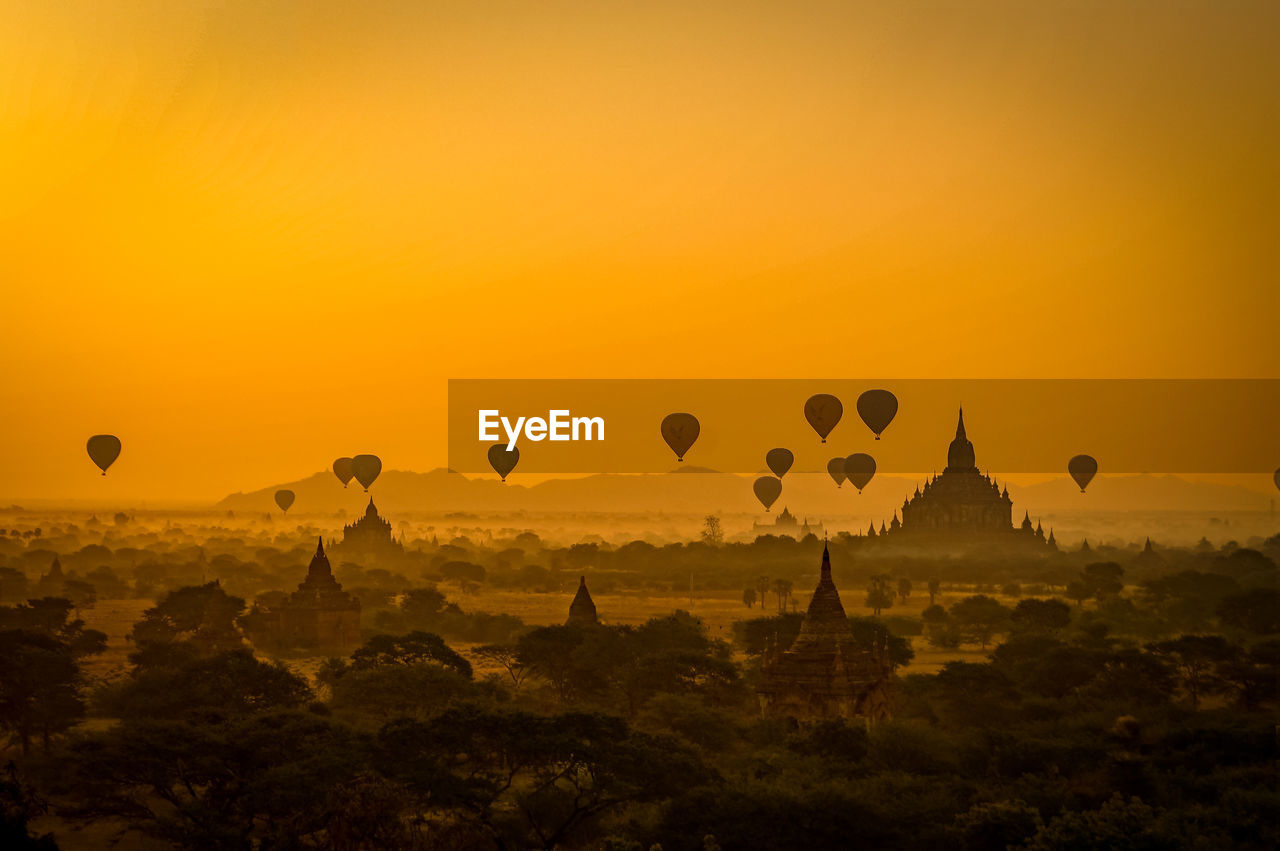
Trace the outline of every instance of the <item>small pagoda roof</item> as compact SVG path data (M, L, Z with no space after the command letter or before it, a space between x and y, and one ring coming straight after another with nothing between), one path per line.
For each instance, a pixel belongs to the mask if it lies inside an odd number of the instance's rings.
M599 623L596 607L587 588L584 576L580 576L580 584L569 609L569 615L566 625L594 625Z
M799 649L806 645L831 640L841 641L852 638L852 631L838 592L832 578L829 548L824 544L819 583L814 592L802 623L799 634L793 647Z

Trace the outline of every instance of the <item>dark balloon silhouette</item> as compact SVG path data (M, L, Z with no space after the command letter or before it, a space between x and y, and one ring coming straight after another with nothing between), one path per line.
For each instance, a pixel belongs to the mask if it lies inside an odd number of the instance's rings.
M665 417L661 424L661 436L676 455L678 461L683 461L684 456L692 446L700 434L700 423L694 415L687 413L672 413Z
M353 477L363 486L365 493L378 477L382 469L382 462L377 456L369 454L363 454L352 457L352 463Z
M295 495L293 491L286 489L282 489L275 492L274 498L277 505L286 513L295 501Z
M487 454L490 465L500 476L501 480L505 483L505 478L517 465L520 455L518 447L507 448L506 444L496 443L489 448Z
M104 477L107 470L120 455L122 447L121 441L114 435L101 434L92 436L88 439L86 447L90 458L101 470Z
M353 459L349 457L342 457L337 459L333 462L332 469L335 475L342 483L345 489L354 475Z
M1081 493L1085 493L1085 489L1097 472L1098 468L1097 460L1088 455L1081 454L1073 457L1068 463L1068 471L1081 490Z
M838 489L846 479L844 468L845 462L845 457L837 457L829 460L827 467L828 475L836 482Z
M782 493L782 480L773 476L761 476L754 481L753 488L755 494L767 512Z
M879 440L881 434L893 420L898 410L898 401L895 395L887 390L879 389L872 389L861 394L857 400L856 407L860 417L867 426L875 435L875 439Z
M876 462L870 455L863 453L855 453L844 459L844 470L847 480L857 488L859 492L870 482L876 471Z
M794 455L790 450L783 448L775 448L766 453L766 463L769 469L780 479L787 473L794 463Z
M1276 484L1277 489L1280 489L1280 467L1275 472L1273 476L1274 483Z
M829 394L818 394L809 398L804 405L804 414L807 421L820 437L823 443L842 418L843 410L842 404L838 398Z

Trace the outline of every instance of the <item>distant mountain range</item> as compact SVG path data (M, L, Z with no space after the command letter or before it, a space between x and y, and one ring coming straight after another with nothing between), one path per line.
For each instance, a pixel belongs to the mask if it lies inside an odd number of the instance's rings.
M602 475L548 480L530 486L469 477L442 468L425 473L385 470L370 491L380 509L395 512L476 512L733 513L763 512L753 496L750 477L686 468L663 475ZM1009 486L1017 521L1027 509L1033 516L1050 511L1268 511L1270 497L1245 487L1187 480L1173 475L1098 476L1084 494L1066 477L1026 486ZM798 518L856 514L889 517L915 489L921 479L878 475L861 495L847 483L838 490L825 473L790 473L784 479L783 495L773 507L775 513L787 506ZM247 493L232 494L219 501L215 508L240 512L275 512L273 494L282 487L296 492L295 514L361 511L369 498L354 481L346 488L328 471Z

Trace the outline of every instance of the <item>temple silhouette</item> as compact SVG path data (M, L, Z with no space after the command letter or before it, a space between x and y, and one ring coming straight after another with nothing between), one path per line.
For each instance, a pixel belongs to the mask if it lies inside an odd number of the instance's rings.
M35 592L37 596L46 597L57 597L63 595L66 591L68 577L64 574L59 557L54 556L49 572L41 576L36 585Z
M585 576L581 576L577 592L570 606L566 626L597 626L599 622L595 605L586 586Z
M341 541L334 548L336 553L348 559L369 558L373 559L398 557L404 554L403 544L394 538L391 524L379 514L371 497L363 515L354 522L344 526Z
M758 535L769 534L781 536L785 535L801 541L810 534L817 536L822 536L825 532L822 522L815 520L812 524L807 517L801 522L784 506L782 512L778 514L772 523L766 523L754 522L753 527L753 534Z
M1014 527L1012 501L1006 487L1002 489L997 481L977 468L974 446L967 436L961 407L955 437L948 446L947 464L941 475L934 475L905 500L900 512L896 511L888 525L882 523L878 536L872 526L868 535L903 542L973 542L1040 547L1057 549L1051 529L1047 538L1041 524L1032 522L1027 511L1019 527Z
M829 549L824 545L819 582L814 592L797 637L788 650L782 651L775 644L766 649L757 693L763 717L786 717L801 721L864 718L869 724L890 716L890 691L893 675L887 648L887 634L881 634L870 647L857 642L832 578Z
M361 606L358 598L343 589L334 576L321 539L304 580L295 591L277 605L271 606L256 602L243 619L245 633L256 646L269 649L347 650L359 644Z

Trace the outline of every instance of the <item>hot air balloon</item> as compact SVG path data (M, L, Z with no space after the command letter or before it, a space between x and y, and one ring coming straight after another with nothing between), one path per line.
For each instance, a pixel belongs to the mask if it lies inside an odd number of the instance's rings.
M101 434L92 436L88 439L86 447L91 460L102 470L102 475L106 476L106 471L119 456L122 448L121 441L114 435Z
M295 501L295 495L293 491L286 489L277 490L274 496L276 504L280 507L285 514Z
M382 463L377 456L370 454L363 454L352 457L352 467L353 477L363 486L365 493L381 473Z
M775 448L766 453L765 457L768 468L772 471L774 475L780 479L787 473L794 463L794 458L793 454L790 450L783 448Z
M754 481L753 488L755 494L767 512L780 495L782 491L782 480L773 476L761 476Z
M867 426L876 436L876 440L880 439L881 434L893 420L898 410L898 401L895 395L887 390L879 389L872 389L861 394L857 400L856 407L860 417Z
M830 476L835 482L839 488L846 478L844 469L845 461L845 457L837 457L830 460L827 465L827 471Z
M843 413L843 406L839 399L829 394L818 394L809 398L804 405L804 414L807 421L820 437L822 442L826 443L826 438L839 422Z
M863 453L855 453L844 459L844 470L847 480L857 488L860 494L873 477L876 470L876 462L870 455Z
M487 455L490 464L504 483L506 476L514 469L518 462L520 453L517 447L507 448L506 444L496 443L489 448Z
M696 417L688 413L671 413L663 419L660 430L663 438L667 444L677 456L677 461L683 461L683 457L693 445L700 433L700 424Z
M342 457L337 459L333 462L332 469L335 475L342 483L345 489L354 475L353 459L349 457Z
M1085 489L1097 472L1098 468L1097 460L1088 455L1081 454L1073 457L1068 463L1068 471L1077 484L1081 489L1081 493L1085 493Z
M1273 475L1273 480L1279 490L1280 488L1280 468L1278 468Z

